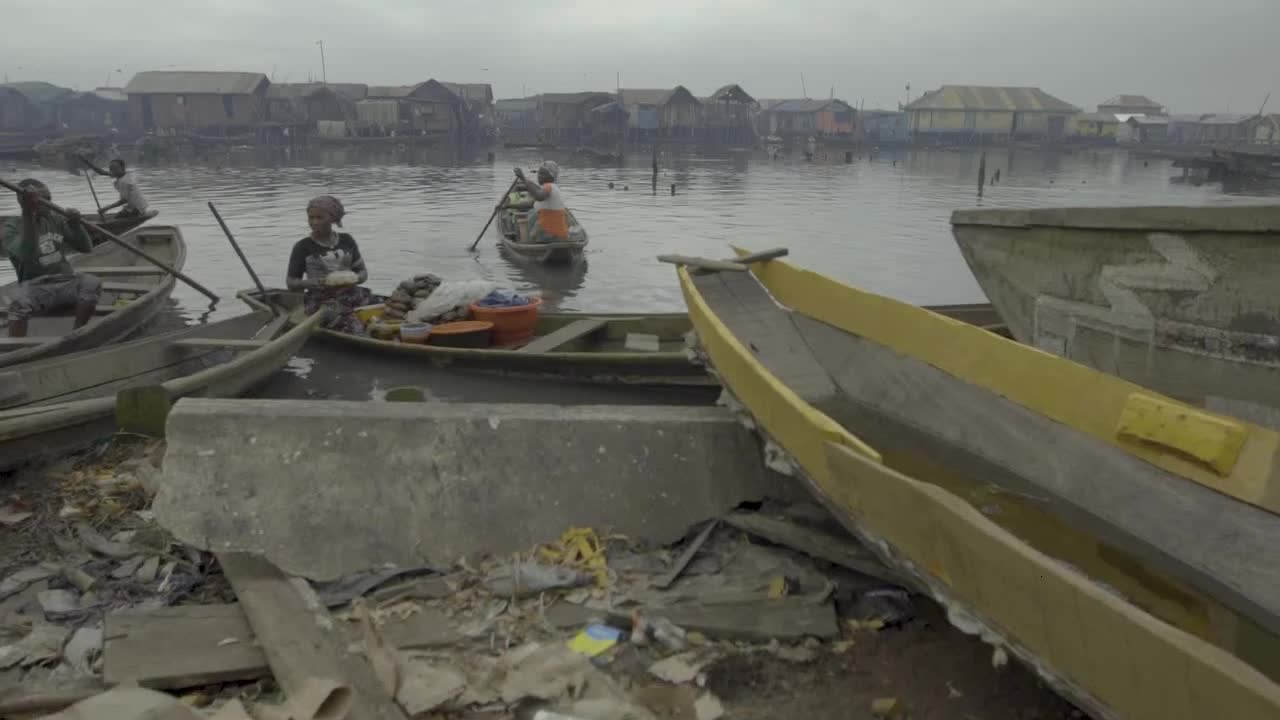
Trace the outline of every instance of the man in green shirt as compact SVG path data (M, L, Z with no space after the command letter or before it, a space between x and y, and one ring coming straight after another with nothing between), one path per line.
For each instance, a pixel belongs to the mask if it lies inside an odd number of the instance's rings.
M68 209L68 219L51 214L44 202L52 199L48 187L38 180L26 179L18 184L24 191L19 199L22 215L0 226L0 254L9 258L17 274L19 285L10 293L8 312L10 337L26 337L29 318L33 315L75 306L75 329L84 326L92 318L101 288L101 281L95 276L74 272L67 258L67 251L88 252L92 249L92 242L80 221L79 212Z

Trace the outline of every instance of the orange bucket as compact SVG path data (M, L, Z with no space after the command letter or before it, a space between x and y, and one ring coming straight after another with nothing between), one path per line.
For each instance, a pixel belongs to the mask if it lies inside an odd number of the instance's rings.
M542 302L540 298L530 298L529 304L515 307L483 307L475 303L470 305L470 310L475 320L493 323L493 344L498 345L513 345L527 342L533 337L538 319L538 309Z

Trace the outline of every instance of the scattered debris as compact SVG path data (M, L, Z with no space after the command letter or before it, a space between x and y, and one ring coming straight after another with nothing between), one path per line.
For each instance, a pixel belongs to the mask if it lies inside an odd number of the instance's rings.
M569 641L568 647L575 652L590 657L596 657L615 647L621 640L624 635L623 631L603 624L590 624Z
M204 720L202 714L168 694L137 687L121 686L81 701L62 712L50 716L45 720L99 720L106 717L115 720Z
M690 542L667 574L658 579L653 585L659 588L668 588L683 573L696 554L698 553L719 524L719 519L713 519L707 523L694 539Z
M695 706L696 720L718 720L726 714L725 708L719 699L714 695L710 693L706 693L696 701Z
M433 710L459 697L466 690L468 683L466 676L460 672L450 667L434 664L423 658L403 653L399 655L399 687L395 693L395 699L411 718Z
M502 597L525 597L556 589L578 587L589 584L594 580L592 576L567 567L546 565L532 561L523 561L518 563L503 565L495 569L482 581L482 585L493 594Z
M900 716L900 706L897 698L891 697L882 697L874 699L871 705L871 710L873 715L879 718L886 718L891 720Z
M19 524L31 518L34 514L27 508L26 504L13 497L10 501L0 506L0 525L10 526Z
M24 638L13 644L0 647L0 671L17 666L24 667L56 661L61 655L62 649L70 633L66 628L46 623L37 623Z
M142 610L131 609L113 612L106 615L103 660L103 678L109 684L134 683L157 689L174 689L241 680L254 680L269 673L266 657L256 644L248 622L237 604L223 605L193 605Z
M689 683L697 679L704 669L720 658L718 654L695 650L666 658L654 663L648 667L648 673L663 681L678 685Z
M0 581L0 601L25 589L33 583L46 579L55 575L59 572L59 567L49 563L44 563L19 570Z
M76 594L68 590L48 590L38 593L37 598L46 619L53 621L79 609Z
M101 658L103 648L104 634L102 626L82 626L73 633L62 652L62 659L80 676L96 675L95 666Z
M155 581L159 570L159 565L160 559L156 556L151 556L146 558L135 573L135 577L139 583L149 584Z
M651 641L656 641L669 650L680 652L685 649L688 644L686 631L666 618L645 613L637 610L632 615L632 623L631 639L633 643L644 645Z
M114 542L105 538L99 533L87 525L81 523L77 528L77 535L86 548L97 554L116 559L126 559L132 557L134 552L127 544Z
M145 561L144 556L138 555L130 558L124 561L111 572L111 578L119 580L135 576Z

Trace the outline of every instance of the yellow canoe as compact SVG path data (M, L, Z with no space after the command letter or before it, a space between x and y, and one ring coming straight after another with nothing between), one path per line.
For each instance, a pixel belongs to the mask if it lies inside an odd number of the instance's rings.
M1280 519L1267 510L1276 434L1240 421L1214 416L959 321L862 291L777 260L753 265L752 272L693 275L681 267L680 281L702 349L721 382L752 415L758 428L787 453L817 496L856 534L946 608L953 623L1021 657L1058 690L1099 717L1171 720L1217 717L1245 720L1280 717L1280 640L1270 593L1267 540L1280 535Z

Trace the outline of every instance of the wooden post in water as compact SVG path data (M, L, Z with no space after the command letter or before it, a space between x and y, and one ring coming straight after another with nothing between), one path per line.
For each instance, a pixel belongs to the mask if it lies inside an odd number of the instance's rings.
M983 197L986 175L986 154L985 151L981 154L978 173L978 196L979 198Z
M654 195L656 195L656 191L658 179L658 145L655 139L653 148L652 165L652 191Z

